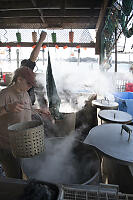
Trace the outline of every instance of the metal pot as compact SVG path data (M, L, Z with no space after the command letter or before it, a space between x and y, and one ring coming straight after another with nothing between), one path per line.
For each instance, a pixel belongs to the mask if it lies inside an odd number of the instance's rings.
M57 129L59 133L57 134L61 137L65 137L65 136L70 134L71 132L75 130L75 123L76 113L72 112L73 113L61 113L63 117L62 119L56 119L55 122Z
M22 159L22 168L24 172L28 177L37 179L43 181L51 182L53 183L76 184L91 184L98 183L99 181L100 163L99 158L97 154L91 147L80 142L74 139L74 140L68 137L69 138L61 138L57 137L59 138L51 138L47 140L45 144L46 148L45 152L42 153L32 158L25 159Z
M119 123L124 124L131 123L133 118L132 115L129 114L129 113L121 111L115 110L101 110L100 112L99 110L98 116L101 120L102 124L103 122L106 123Z
M133 130L133 126L129 125L118 124L114 124L110 123L111 124L103 124L99 126L92 128L85 140L84 143L87 144L91 145L95 147L102 152L107 156L114 158L126 164L128 163L129 164L133 163L133 136L131 133Z
M127 193L131 193L133 192L132 188L133 182L133 176L132 172L133 168L133 137L132 133L133 129L133 126L121 124L102 124L102 125L94 127L89 133L87 137L84 142L85 143L91 145L102 152L102 160L101 164L103 183L105 180L105 182L110 184L119 185L120 192Z
M118 103L116 102L103 99L96 99L98 100L93 100L92 103L93 106L97 108L104 109L112 109L117 110L118 108Z

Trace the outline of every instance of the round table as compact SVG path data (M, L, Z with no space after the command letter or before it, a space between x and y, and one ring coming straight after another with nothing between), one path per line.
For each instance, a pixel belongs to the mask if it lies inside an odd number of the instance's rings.
M99 108L102 110L103 109L113 109L117 110L119 105L117 102L105 100L103 99L96 99L98 100L93 100L92 102L92 106L96 106L94 107Z
M121 111L115 110L100 110L98 114L98 116L101 120L101 125L103 120L104 121L106 122L104 123L110 123L108 122L113 123L119 123L126 124L131 123L133 119L132 115L129 114L129 113Z

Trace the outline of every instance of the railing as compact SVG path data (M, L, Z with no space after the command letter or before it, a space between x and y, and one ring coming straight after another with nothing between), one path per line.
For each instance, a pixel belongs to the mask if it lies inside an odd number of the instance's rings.
M125 92L126 88L126 83L129 83L129 81L125 80L116 80L116 91L119 92Z

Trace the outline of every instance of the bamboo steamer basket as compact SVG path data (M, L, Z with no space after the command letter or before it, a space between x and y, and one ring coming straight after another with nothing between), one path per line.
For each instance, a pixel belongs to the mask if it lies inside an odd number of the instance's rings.
M9 133L9 139L12 152L15 157L23 158L32 157L42 152L44 152L45 148L45 141L44 128L42 122L38 121L29 121L27 122L19 123L12 125L8 127Z

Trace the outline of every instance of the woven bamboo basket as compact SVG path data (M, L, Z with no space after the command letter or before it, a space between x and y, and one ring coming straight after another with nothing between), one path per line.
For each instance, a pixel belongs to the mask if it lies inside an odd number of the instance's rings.
M43 124L39 121L29 121L27 122L19 123L12 125L8 127L9 133L10 147L11 145L12 152L15 157L24 158L31 157L36 155L44 151L45 149L45 145L44 140L45 138L44 133L44 129Z

